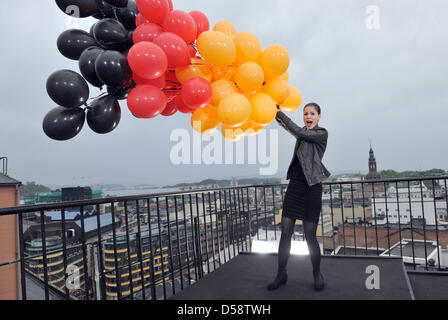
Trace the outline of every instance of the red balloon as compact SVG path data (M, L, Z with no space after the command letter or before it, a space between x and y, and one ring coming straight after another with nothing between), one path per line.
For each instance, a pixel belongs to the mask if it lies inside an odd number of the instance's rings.
M136 21L135 19L136 25L137 27L142 24L151 22L145 18L140 12L136 17Z
M196 109L204 107L210 103L212 98L212 88L209 82L202 78L197 77L191 79L184 83L181 91L181 95L183 100L187 106L196 110Z
M163 91L165 94L168 100L168 103L172 102L179 94L179 91L175 90L167 90L167 88L166 87Z
M174 102L179 112L187 114L194 113L195 110L191 108L186 105L182 98L182 95L177 95L174 99L173 103Z
M135 44L142 41L147 41L152 42L159 34L163 32L163 30L161 26L153 23L147 22L149 23L145 23L141 24L134 30L133 35L133 40L134 44Z
M146 119L153 118L160 114L166 107L167 103L167 99L160 89L154 86L150 85L137 85L129 94L127 100L127 104L129 109L132 114L139 118L144 118Z
M199 11L191 11L189 14L192 16L196 23L197 27L197 34L196 38L199 37L200 34L205 31L208 31L210 28L209 20L205 14Z
M167 82L167 85L173 84L173 85L175 84L179 86L181 86L181 84L178 80L175 73L175 70L167 70L167 72L165 74Z
M172 102L169 102L164 110L161 114L164 116L170 116L174 114L178 111L175 103L173 102L175 101L170 101Z
M166 32L170 32L174 33L178 35L187 43L193 43L196 39L197 33L197 29L195 20L186 12L179 10L175 10L168 13L165 18L163 24L164 29Z
M139 76L135 73L133 73L133 79L136 84L137 82L137 85L152 85L162 90L163 89L165 88L166 84L166 77L164 73L161 77L154 79L146 79Z
M174 10L173 9L173 5L172 0L168 0L169 8L170 11Z
M151 22L156 23L161 25L163 22L166 16L170 10L170 6L168 0L136 0L137 6L139 11L145 18Z
M189 65L191 61L191 59L188 47L184 40L176 34L169 32L163 32L154 39L154 43L158 45L162 48L167 56L168 60L168 67L171 68L185 67Z
M164 51L157 45L151 42L142 41L132 46L128 54L128 61L129 65L134 72L141 77L148 79L155 79L160 77L166 72L168 64L167 57Z
M181 89L182 85L178 80L175 74L175 71L173 70L167 70L166 74L165 72L166 82L165 89ZM178 91L177 93L179 93Z
M189 44L188 47L190 55L190 57L194 58L195 56L196 58L197 51L193 44Z

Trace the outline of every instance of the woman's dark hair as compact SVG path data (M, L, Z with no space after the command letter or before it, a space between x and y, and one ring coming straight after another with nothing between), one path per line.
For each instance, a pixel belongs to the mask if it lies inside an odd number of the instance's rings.
M317 103L311 102L313 103L309 103L306 105L305 106L303 110L304 110L308 107L314 107L320 116L321 112L321 108L320 107Z

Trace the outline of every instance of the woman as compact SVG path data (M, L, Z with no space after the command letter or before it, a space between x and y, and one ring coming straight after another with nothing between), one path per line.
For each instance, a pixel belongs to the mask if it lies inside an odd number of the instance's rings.
M289 118L283 112L279 111L276 117L277 122L297 139L292 159L287 174L287 179L290 180L283 204L282 223L282 233L279 246L278 261L278 272L274 281L268 285L268 290L274 290L287 283L287 274L286 269L291 247L291 239L294 229L296 219L302 220L307 243L313 268L314 286L315 290L322 290L325 284L324 279L320 271L320 263L321 257L319 244L316 238L316 234L322 203L322 181L329 177L330 173L321 162L327 145L328 133L326 129L318 126L318 122L321 118L321 109L317 103L310 103L303 108L303 120L305 124L304 128L299 127Z

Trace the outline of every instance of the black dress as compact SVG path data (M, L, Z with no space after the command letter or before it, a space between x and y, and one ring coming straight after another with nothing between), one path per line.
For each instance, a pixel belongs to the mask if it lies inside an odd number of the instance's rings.
M295 156L293 161L291 177L286 193L283 205L282 215L294 219L298 219L318 224L322 205L322 184L320 183L310 187L307 182L300 163L297 156Z

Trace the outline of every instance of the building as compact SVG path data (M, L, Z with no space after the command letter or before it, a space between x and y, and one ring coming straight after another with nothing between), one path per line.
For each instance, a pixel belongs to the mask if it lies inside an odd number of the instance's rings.
M82 296L82 290L85 285L85 276L82 252L77 246L68 246L65 250L65 263L64 260L64 253L62 239L58 236L50 236L45 239L46 259L44 259L42 244L42 239L36 239L26 242L26 255L28 259L26 266L29 271L43 280L45 276L44 264L47 263L47 269L48 283L57 288L64 290L66 286L66 274L68 279L73 280L69 283L77 283L78 288L69 290L70 294L80 297ZM65 269L63 264L66 263L67 267Z
M146 227L146 231L142 231L141 237L139 237L133 232L129 235L125 232L118 232L114 239L113 234L109 234L104 243L104 262L105 274L106 296L110 299L117 299L120 291L120 296L127 296L131 294L131 280L132 282L132 290L134 294L142 289L143 285L146 287L153 283L157 284L163 281L164 278L169 281L170 273L170 267L168 259L169 253L169 248L166 242L166 238L160 234L158 228L151 229L151 236L149 236L149 231ZM129 244L127 241L127 235L129 238ZM129 273L129 265L131 270Z
M42 227L38 222L31 225L24 225L24 230L23 239L25 242L25 257L26 261L25 266L27 272L43 280L45 279L45 266L47 269L47 275L49 285L64 291L67 283L76 284L68 290L70 295L82 298L85 287L85 274L83 252L81 244L82 240L82 234L80 226L74 221L67 221L65 224L65 248L63 242L62 224L61 221L51 221L48 216L45 219L45 255L43 249L43 244Z
M372 198L373 214L373 224L376 220L376 225L395 224L410 224L412 218L413 227L421 227L425 225L437 226L441 229L448 229L448 223L446 220L446 201L435 201L434 198L425 198L422 202L422 198L406 198L402 197L398 199L395 197Z
M13 261L20 257L20 250L18 228L18 215L8 215L6 216L0 216L0 262ZM0 300L19 300L21 296L20 264L15 263L2 266L0 266ZM5 168L6 158L0 158L3 162L4 171L0 173L0 207L10 207L19 206L20 202L20 189L21 183L7 175L7 169Z
M65 201L71 201L89 199L95 199L102 198L103 194L103 190L92 190L89 188L84 188L79 187L75 188L64 188L59 191L37 193L25 197L24 202L25 205L31 205L47 203L51 203ZM86 194L87 191L90 190L90 192Z
M369 170L368 174L362 178L365 181L372 181L372 183L369 183L365 184L364 189L366 196L370 198L374 196L385 192L385 187L384 183L374 183L373 181L381 179L381 177L377 169L377 164L373 149L371 145L370 146L368 164Z
M441 246L437 247L437 242L433 241L416 240L408 239L402 239L395 244L389 249L380 254L380 256L393 256L402 257L404 262L405 266L411 266L415 264L420 265L424 265L428 264L434 266L439 264L439 262L442 266L445 262L439 260L439 258L443 249Z
M373 150L371 145L370 144L369 158L368 160L369 172L366 177L366 180L376 180L380 179L380 175L377 171L377 165Z

